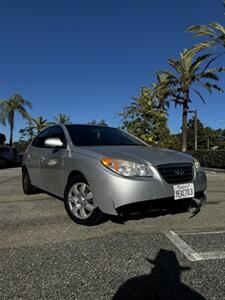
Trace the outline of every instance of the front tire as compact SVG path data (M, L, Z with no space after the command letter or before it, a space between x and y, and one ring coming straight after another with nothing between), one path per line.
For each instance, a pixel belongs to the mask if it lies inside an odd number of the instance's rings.
M66 187L65 192L65 198L64 200L65 208L69 216L74 222L82 225L91 226L98 224L102 219L104 215L99 208L94 206L93 196L89 185L85 178L79 175L77 175L70 179Z

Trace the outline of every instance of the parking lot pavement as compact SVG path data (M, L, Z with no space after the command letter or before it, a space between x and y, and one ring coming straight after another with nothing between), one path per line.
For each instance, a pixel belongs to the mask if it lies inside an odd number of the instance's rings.
M224 257L225 245L225 173L220 174L213 172L208 173L209 186L208 191L208 201L199 214L190 220L188 212L177 215L166 215L155 218L131 219L124 224L108 221L95 227L85 227L74 224L67 216L62 202L44 194L25 196L21 190L21 178L19 169L0 170L0 299L122 299L225 299L225 261Z

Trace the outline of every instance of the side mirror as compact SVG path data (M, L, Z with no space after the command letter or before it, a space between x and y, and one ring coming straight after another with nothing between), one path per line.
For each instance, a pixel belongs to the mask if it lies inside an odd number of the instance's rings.
M44 141L44 145L47 147L55 148L56 147L64 147L64 145L62 141L61 142L60 138L56 138L58 137L54 138L48 138Z

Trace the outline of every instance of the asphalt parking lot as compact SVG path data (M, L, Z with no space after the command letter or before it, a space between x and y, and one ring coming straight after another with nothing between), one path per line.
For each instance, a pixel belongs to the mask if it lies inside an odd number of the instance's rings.
M225 173L213 172L207 172L208 180L208 200L199 214L191 219L189 212L175 215L151 216L127 220L123 225L114 219L93 227L85 227L77 225L68 218L64 209L63 202L44 194L26 196L22 193L20 169L0 170L0 299L132 299L225 299Z

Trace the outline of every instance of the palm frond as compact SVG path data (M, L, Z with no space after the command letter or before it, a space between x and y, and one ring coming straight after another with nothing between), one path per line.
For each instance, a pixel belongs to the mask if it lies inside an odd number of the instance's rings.
M203 36L207 35L212 37L216 37L216 35L213 29L212 30L209 26L205 25L192 25L194 26L190 26L187 30L187 32L189 32L193 33L193 35L197 37L198 36Z
M31 109L32 109L32 104L29 100L25 100L24 98L23 103L23 104L27 106Z
M206 72L200 75L201 78L208 78L214 80L219 81L219 77L213 73L209 72Z
M31 121L31 118L25 108L21 105L21 106L16 109L20 114L23 118L23 119L27 119L25 120Z
M184 51L180 53L180 59L181 57L180 61L181 67L182 65L183 72L185 72L190 69L191 63L192 63L192 59L195 54L193 50L192 53L190 50L186 49Z
M212 84L212 88L218 91L223 92L224 92L222 88L221 88L217 85L216 84Z
M205 88L212 94L212 90L214 89L218 91L223 92L223 89L218 86L218 85L207 82L205 83L201 83L201 85Z
M203 69L202 72L206 72L204 71L207 70L210 65L219 57L225 54L223 53L225 52L221 53L217 55L210 60L209 61Z
M168 61L169 65L173 67L178 73L182 72L182 68L181 65L178 60L173 59L169 59Z
M219 68L212 68L205 70L205 67L204 70L200 73L196 75L198 76L196 76L198 79L203 78L209 78L213 80L219 81L219 77L214 73L225 72L225 68L221 67L217 67Z
M3 124L1 125L6 126L6 118L4 114L2 112L0 115L0 124Z
M193 88L193 90L200 98L205 105L205 101L203 97L199 91Z
M220 24L217 22L210 22L209 25L213 28L219 31L224 35L225 35L225 27Z
M192 64L190 68L190 70L194 72L195 71L196 71L201 64L207 59L211 56L213 55L211 54L205 54L203 55L198 57Z
M211 68L206 71L206 72L217 73L221 72L225 72L225 68L223 67L218 67L216 68Z

